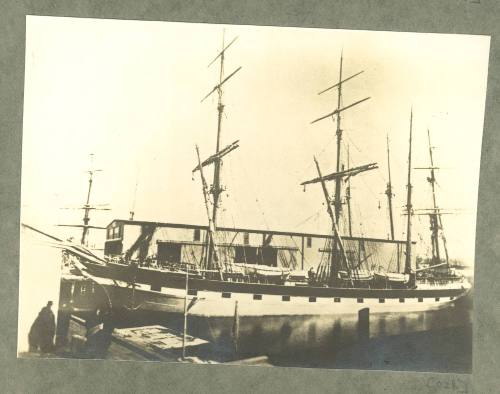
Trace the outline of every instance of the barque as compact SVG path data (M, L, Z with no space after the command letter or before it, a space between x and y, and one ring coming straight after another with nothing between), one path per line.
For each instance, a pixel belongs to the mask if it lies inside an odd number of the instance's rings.
M321 234L219 227L217 221L221 194L224 190L220 183L221 164L224 157L239 147L239 140L221 148L221 134L224 109L222 88L242 67L224 76L224 59L228 48L235 40L224 46L212 63L218 61L220 66L219 82L204 99L216 92L218 96L217 109L218 113L216 149L214 154L202 161L197 147L198 162L192 174L199 174L208 223L201 225L149 222L130 220L115 220L106 228L105 259L92 255L83 246L72 253L81 272L104 288L113 307L168 313L181 313L202 316L233 316L236 309L239 316L315 315L357 314L361 308L370 308L371 313L406 313L449 307L471 288L465 278L448 274L432 275L434 266L448 267L448 261L442 262L438 254L428 268L417 270L412 249L412 186L411 182L412 128L413 113L410 118L406 215L406 240L395 240L392 212L390 174L387 189L391 229L391 239L352 237L350 207L350 181L357 175L377 168L376 162L354 167L341 163L342 117L344 111L369 99L368 97L341 108L343 84L360 73L344 78L342 74L342 55L340 59L340 73L338 82L321 92L337 91L337 106L334 111L311 122L332 119L336 124L336 172L323 175L318 160L314 158L316 177L303 182L302 186L317 184L321 187L331 224L330 232ZM442 228L439 211L435 205L430 215L433 226L433 250L438 250L437 232ZM338 228L344 204L348 206L348 235L341 235ZM204 172L213 165L213 182L209 185ZM82 241L90 227L86 210ZM332 198L328 188L328 182L334 182L335 190ZM433 168L430 176L434 180Z

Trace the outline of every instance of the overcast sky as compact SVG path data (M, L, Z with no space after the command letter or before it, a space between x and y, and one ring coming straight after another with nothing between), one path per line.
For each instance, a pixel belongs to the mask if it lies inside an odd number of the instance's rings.
M343 162L349 144L351 166L377 162L381 168L352 178L353 234L387 238L389 229L385 191L387 178L386 135L390 137L396 235L402 239L406 220L401 214L406 198L406 172L410 110L413 106L414 166L428 166L427 128L431 130L435 164L444 168L437 174L439 207L465 209L463 214L443 217L451 257L472 260L474 252L476 207L490 37L480 36L241 26L225 26L226 41L239 37L226 54L226 76L240 65L243 69L225 85L224 100L226 105L222 128L222 147L238 139L241 146L224 160L222 182L228 189L222 198L220 224L229 226L326 233L330 226L319 185L309 185L304 193L299 183L316 176L312 155L316 155L325 174L335 170L335 124L329 119L310 125L312 120L336 108L336 92L316 94L338 80L340 54L343 49L345 77L363 70L362 74L346 83L343 90L344 106L370 95L371 99L343 113ZM90 152L95 155L94 166L104 171L96 174L91 202L111 204L111 212L92 212L91 225L106 225L114 218L128 218L136 185L135 219L179 223L206 224L199 176L192 179L191 172L196 163L195 144L199 145L203 158L214 152L217 126L216 94L201 104L200 99L214 87L218 77L217 65L206 67L221 48L223 25L38 17L27 17L27 29L22 184L22 221L65 236L70 233L53 225L60 223L81 223L83 212L59 209L85 203ZM430 208L431 198L426 172L416 169L413 174L415 208ZM424 239L419 251L425 254L429 244L428 217L415 218L415 240ZM104 232L94 233L93 242L103 242Z

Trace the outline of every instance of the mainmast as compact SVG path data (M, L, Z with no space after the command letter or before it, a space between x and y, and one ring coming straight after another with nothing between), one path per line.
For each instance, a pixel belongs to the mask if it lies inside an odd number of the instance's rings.
M412 194L411 175L411 166L412 144L412 121L413 115L411 110L410 120L409 143L408 166L407 196L407 202L406 206L407 216L407 228L406 247L405 270L405 274L410 274L411 270L411 245L412 247L411 238L411 229L412 209L411 198Z
M341 149L342 135L343 131L341 127L341 112L361 103L371 98L367 97L342 108L342 89L343 83L355 77L363 72L363 70L347 78L343 79L343 55L341 51L339 74L339 81L335 84L318 93L320 95L332 89L337 88L337 107L334 111L311 122L315 123L321 120L329 118L336 122L336 142L337 146L336 167L336 172L323 177L319 177L302 183L302 185L319 182L323 183L330 180L335 180L335 191L333 205L334 207L333 218L335 226L338 226L340 217L342 204L341 187L343 181L359 173L376 168L376 163L344 170L341 165ZM339 237L334 234L331 257L330 280L332 284L337 278L337 274L340 268L340 263L346 256L340 251L343 249ZM350 200L350 186L346 191L348 203ZM352 234L351 225L349 225L349 233ZM350 219L350 204L348 204L349 217ZM328 199L326 204L331 204L330 199Z
M331 203L329 195L325 181L325 179L322 175L319 164L315 156L314 158L318 174L318 178L321 183L324 196L328 213L331 219L332 223L332 229L334 240L339 247L339 251L342 258L346 263L346 267L350 275L350 268L346 254L342 243L334 213L331 207ZM330 274L330 283L334 284L336 279L337 279L339 268L338 264L332 264Z
M391 178L390 164L390 160L389 139L387 134L387 152L388 174L388 181L386 190L385 194L387 195L389 212L390 228L391 240L395 240L394 232L393 213L392 204L392 200L393 196Z

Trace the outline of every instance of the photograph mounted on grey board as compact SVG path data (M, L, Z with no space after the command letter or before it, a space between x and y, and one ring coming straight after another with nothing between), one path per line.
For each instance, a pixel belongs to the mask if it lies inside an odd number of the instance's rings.
M487 36L183 23L27 16L23 141L18 356L163 361L201 363L471 373L472 364L472 311L477 196L490 40Z

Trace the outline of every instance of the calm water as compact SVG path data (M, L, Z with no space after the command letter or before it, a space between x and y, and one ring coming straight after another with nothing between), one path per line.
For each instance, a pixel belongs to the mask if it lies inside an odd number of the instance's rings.
M206 359L220 361L227 361L265 355L273 365L333 368L362 368L452 372L470 372L472 352L472 292L467 296L450 303L448 308L423 312L373 314L369 315L369 324L358 323L358 314L335 316L307 316L253 317L205 318L188 316L188 334L208 340L211 344L191 355ZM113 311L116 327L129 327L158 324L183 332L183 316L136 312ZM78 304L86 303L89 309L95 309L101 292L97 286L95 292L88 290Z
M369 330L360 328L357 313L340 318L332 316L320 317L239 317L237 324L234 318L208 318L188 317L188 334L209 340L212 344L197 355L203 358L224 361L266 355L273 365L306 367L384 369L453 372L467 373L471 371L472 343L472 295L457 301L448 308L432 311L401 314L370 314ZM183 318L174 316L135 315L120 315L118 326L129 326L149 324L161 324L182 331Z

